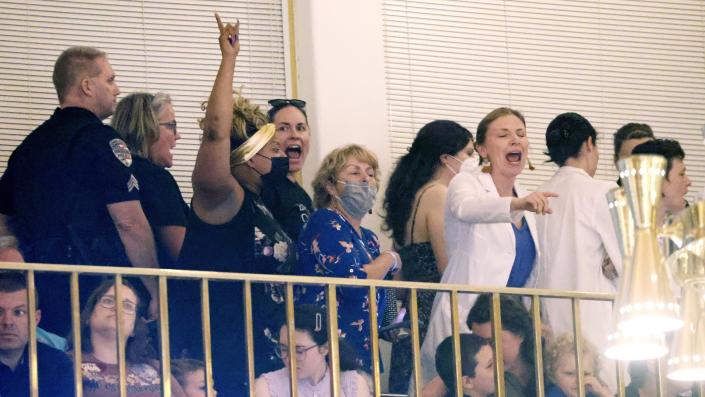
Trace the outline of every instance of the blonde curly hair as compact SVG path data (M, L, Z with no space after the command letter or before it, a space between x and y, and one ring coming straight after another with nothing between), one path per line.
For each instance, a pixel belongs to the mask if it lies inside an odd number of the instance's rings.
M232 125L231 136L245 141L268 122L266 114L260 108L260 106L252 103L246 98L241 95L242 91L242 86L234 95L232 119ZM204 127L204 118L198 120L199 126L202 130ZM204 101L201 105L201 109L205 111L208 101Z
M561 358L568 354L575 355L575 346L574 339L572 334L561 334L552 341L547 347L545 355L545 372L551 382L556 383L555 375ZM599 359L596 347L584 338L582 339L582 350L583 366L585 371L587 364L592 370L593 374L597 374L599 370ZM590 358L590 362L584 361Z

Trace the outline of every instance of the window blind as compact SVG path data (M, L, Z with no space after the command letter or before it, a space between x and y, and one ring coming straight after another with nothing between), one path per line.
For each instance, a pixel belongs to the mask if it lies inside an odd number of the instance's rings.
M525 114L530 141L530 157L537 169L523 172L518 181L533 191L556 171L555 165L545 163L545 129L554 116L567 111L579 112L597 128L601 156L596 177L616 181L617 175L613 163L612 135L621 126L629 122L649 123L658 137L677 139L685 149L689 177L694 181L689 194L690 199L705 186L705 145L700 131L705 121L705 2L701 0L643 1L504 0L383 0L388 109L392 157L396 159L406 152L419 128L431 120L444 118L457 121L473 132L483 116L495 107L510 106Z
M3 0L0 20L0 109L0 172L4 172L10 154L28 133L50 116L58 103L51 79L54 61L63 50L74 45L94 46L108 53L122 97L137 91L163 91L171 94L181 137L174 151L174 166L170 169L188 202L192 194L191 175L201 135L197 120L204 115L200 105L208 98L220 61L217 26L213 14L217 10L225 22L240 20L242 42L235 73L235 88L243 87L242 94L255 103L265 105L268 99L287 97L288 77L288 39L286 35L286 2L281 0L251 0L235 2L182 0L109 1L105 0L59 1L26 0L18 1Z

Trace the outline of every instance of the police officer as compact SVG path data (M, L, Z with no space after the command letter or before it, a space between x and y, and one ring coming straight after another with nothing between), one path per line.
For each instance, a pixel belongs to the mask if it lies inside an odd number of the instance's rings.
M154 238L139 201L139 181L133 176L130 152L115 130L101 122L114 112L119 91L115 81L115 74L104 52L91 47L70 47L60 55L54 66L53 79L60 105L51 117L27 136L11 155L7 169L0 182L0 260L25 260L30 262L116 266L157 267ZM43 325L45 329L65 336L70 327L69 283L67 275L39 273L37 279L44 311ZM86 283L81 281L82 296L88 296L99 279ZM149 293L156 298L156 285L150 280L144 280ZM156 299L152 299L150 314L156 314Z

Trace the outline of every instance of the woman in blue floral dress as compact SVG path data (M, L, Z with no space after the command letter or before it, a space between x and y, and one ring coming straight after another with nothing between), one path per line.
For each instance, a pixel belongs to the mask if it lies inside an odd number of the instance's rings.
M357 145L349 145L332 151L324 160L313 182L315 211L311 216L300 237L298 246L299 260L296 273L302 275L329 277L389 279L402 266L398 254L392 251L386 251L381 254L379 242L374 232L360 226L362 218L371 211L375 200L379 178L378 162L374 154ZM362 369L369 371L371 367L368 288L342 287L337 289L339 335L356 349L362 361ZM300 301L326 306L325 288L317 286L300 287ZM384 289L377 289L377 303L379 308L385 308Z

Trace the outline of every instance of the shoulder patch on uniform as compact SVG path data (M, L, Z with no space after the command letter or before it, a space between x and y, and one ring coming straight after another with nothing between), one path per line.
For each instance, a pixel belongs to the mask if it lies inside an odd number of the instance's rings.
M139 183L135 176L131 174L130 178L127 183L127 188L129 193L130 192L135 189L139 190Z
M130 167L132 163L132 159L131 154L127 146L124 141L118 138L110 140L109 144L113 153L119 161L123 163L126 167Z

